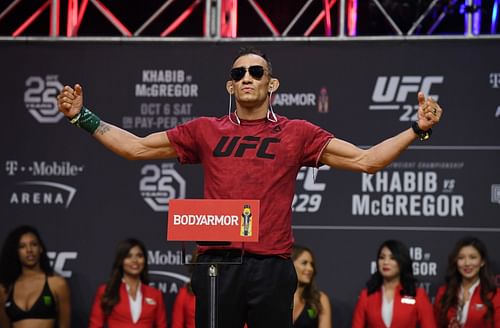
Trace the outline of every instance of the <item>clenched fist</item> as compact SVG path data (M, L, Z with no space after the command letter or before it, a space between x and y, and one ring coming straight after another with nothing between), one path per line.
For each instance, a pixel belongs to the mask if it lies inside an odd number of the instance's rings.
M83 105L83 92L82 88L79 84L75 84L73 88L66 85L61 91L57 97L59 111L63 113L67 118L72 118L76 116L80 111Z

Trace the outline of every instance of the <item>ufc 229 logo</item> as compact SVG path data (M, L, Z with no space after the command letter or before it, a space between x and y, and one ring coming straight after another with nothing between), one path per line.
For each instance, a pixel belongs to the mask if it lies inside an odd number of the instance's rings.
M294 195L292 203L292 212L314 213L319 211L322 201L322 196L326 189L327 185L325 182L320 182L321 178L317 177L323 175L319 172L331 170L329 166L322 166L318 168L308 167L302 167L296 177L296 192Z
M24 94L24 100L26 108L35 119L40 123L58 123L64 115L58 111L56 97L63 86L58 80L58 75L48 75L44 78L39 76L31 76L26 79L25 85L27 89Z
M431 94L431 88L437 84L441 84L445 81L443 76L414 76L407 75L405 76L379 76L376 81L372 96L372 103L369 107L370 110L402 110L405 112L399 116L400 121L411 121L416 120L416 116L418 109L417 92L422 91L426 97L431 97L437 101L439 97L437 94Z
M280 143L280 139L276 138L262 138L254 136L235 136L231 137L227 136L222 136L213 152L213 157L228 157L232 156L237 157L243 157L247 150L256 150L256 157L266 159L274 159L275 155L268 150L269 146L275 143Z

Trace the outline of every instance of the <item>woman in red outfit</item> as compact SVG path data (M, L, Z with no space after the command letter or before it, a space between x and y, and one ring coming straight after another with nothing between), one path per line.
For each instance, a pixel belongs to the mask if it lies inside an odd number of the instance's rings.
M176 298L173 306L172 319L172 328L195 328L195 305L196 301L195 296L191 288L190 283L187 284L187 285L180 288Z
M458 241L449 257L446 278L446 285L439 288L435 302L435 312L439 327L448 328L500 328L500 294L493 281L493 276L490 270L490 266L486 247L483 242L474 237L466 237Z
M166 328L166 312L162 292L148 285L148 274L145 245L137 239L127 239L119 243L112 270L110 279L108 283L99 287L93 304L90 319L89 328L100 328L106 326L110 328Z
M413 276L411 260L408 249L403 243L395 240L387 240L380 247L378 251L377 270L370 278L360 295L354 311L352 328L415 328L418 324L420 328L435 328L436 324L433 315L433 308L424 290L416 287L416 281Z
M188 282L186 285L180 288L178 293L174 302L172 314L172 328L195 328L195 307L196 299L194 293L192 289L191 282ZM196 251L193 251L190 263L187 267L190 275L192 274L194 265L196 261L197 257Z

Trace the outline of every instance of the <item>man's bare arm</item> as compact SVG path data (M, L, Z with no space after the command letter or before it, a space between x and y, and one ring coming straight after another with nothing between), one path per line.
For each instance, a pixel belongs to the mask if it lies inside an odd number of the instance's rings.
M323 153L320 159L321 163L328 165L335 168L344 169L369 173L374 173L384 168L398 157L417 137L411 128L399 134L380 143L368 149L362 149L346 141L334 137L329 143Z
M411 127L395 136L385 140L378 144L368 149L362 149L346 141L336 138L331 140L323 152L320 161L324 164L337 168L370 173L374 173L384 168L391 163L418 137ZM421 130L428 130L438 123L442 114L442 110L438 104L430 98L426 100L421 92L418 96L419 103L418 118L417 123Z
M167 134L163 131L150 134L144 137L139 137L125 130L108 123L101 121L100 125L93 135L96 139L113 152L127 159L133 160L156 159L167 159L177 157L176 151L169 141Z
M113 152L125 158L133 160L142 159L165 159L177 157L176 151L170 142L165 132L161 132L153 133L145 137L139 137L123 129L101 120L93 134L96 139ZM69 86L65 86L57 97L59 109L67 118L71 119L78 116L81 111L83 106L83 91L80 85L76 84L73 88Z

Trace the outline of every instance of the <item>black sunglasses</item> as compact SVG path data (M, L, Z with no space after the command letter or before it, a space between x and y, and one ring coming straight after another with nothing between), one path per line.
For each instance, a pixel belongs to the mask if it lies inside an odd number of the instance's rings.
M263 77L265 70L263 66L258 65L254 65L247 68L245 67L236 67L231 69L230 74L232 79L236 82L242 80L245 75L247 71L248 71L251 76L255 79L259 80Z

